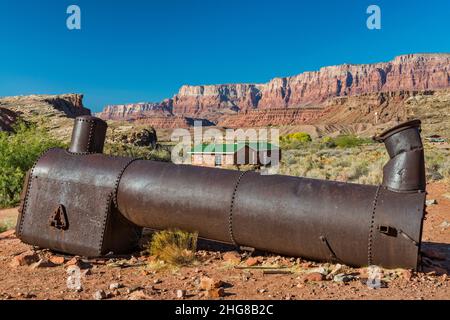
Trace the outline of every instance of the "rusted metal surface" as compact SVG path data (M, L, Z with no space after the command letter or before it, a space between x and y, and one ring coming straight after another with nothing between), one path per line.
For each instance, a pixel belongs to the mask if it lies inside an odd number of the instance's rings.
M90 116L83 116L76 118L75 123L72 134L71 144L68 151L75 154L79 154L102 153L106 136L107 126L106 122L98 118Z
M388 130L374 139L380 142L384 142L389 155L391 159L384 168L383 173L383 181L382 185L393 191L406 192L424 191L426 186L425 177L424 154L422 141L420 135L420 120L414 120L402 124Z
M89 154L70 153L59 149L50 151L42 157L32 171L25 198L23 213L19 220L18 234L25 242L69 253L93 256L109 252L122 253L130 250L136 245L142 227L157 229L179 228L188 231L196 231L203 238L294 256L299 256L321 261L334 261L356 266L375 264L387 267L417 268L425 203L425 187L423 151L419 130L420 122L416 121L393 128L376 139L386 144L391 159L384 169L383 185L371 186L277 175L262 176L257 173L207 168ZM91 150L85 145L92 145L93 136L87 137L88 129L75 141L83 141L76 150Z
M89 256L98 256L113 251L119 253L128 251L134 246L139 238L141 228L137 227L124 219L115 209L113 203L118 177L124 168L133 159L125 158L114 158L99 154L75 155L61 149L52 149L42 156L32 171L22 215L17 227L17 233L24 242L67 253ZM55 222L58 211L60 216L57 220L65 224ZM60 214L64 214L63 220Z

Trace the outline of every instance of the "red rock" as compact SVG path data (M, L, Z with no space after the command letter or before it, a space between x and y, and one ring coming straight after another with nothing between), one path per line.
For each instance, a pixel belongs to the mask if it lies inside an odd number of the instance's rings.
M238 264L241 262L241 257L238 252L234 251L230 252L226 252L223 256L223 260L224 260L231 263Z
M81 262L81 258L79 256L75 256L66 263L66 266L72 266L77 265L77 267L80 263Z
M308 274L303 278L304 282L318 282L324 280L324 275L320 273L316 272L313 272Z
M39 257L35 252L31 251L26 252L14 257L10 265L13 267L24 266L28 266L39 261Z
M50 262L56 265L60 265L64 264L65 260L65 258L60 256L51 256L49 259Z
M3 239L5 239L11 237L15 235L15 230L13 229L11 230L9 230L2 233L0 233L0 240Z
M253 266L254 266L260 263L261 261L262 260L258 257L251 257L246 260L245 264L250 267Z
M410 270L403 270L402 275L404 279L410 281L413 275L412 271Z
M225 296L225 292L223 288L216 288L214 289L208 290L206 296L210 298L218 298L223 297Z
M208 277L202 277L200 280L200 286L199 284L200 289L208 291L208 290L215 289L222 287L224 284L225 283L220 280L216 280Z

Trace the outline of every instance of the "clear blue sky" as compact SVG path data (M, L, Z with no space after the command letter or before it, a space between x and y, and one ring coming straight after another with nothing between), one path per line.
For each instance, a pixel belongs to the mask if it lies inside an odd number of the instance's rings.
M97 112L105 105L131 102L156 101L173 96L182 84L208 84L246 82L265 82L276 76L288 76L330 65L345 63L367 63L389 60L399 54L422 52L450 52L450 0L413 1L409 0L317 0L313 1L261 0L88 0L0 0L0 96L39 93L52 94L74 92L85 94L85 105ZM378 4L382 10L382 31L371 31L366 28L366 9L371 4ZM82 31L69 31L66 27L66 9L71 4L78 4L82 11Z

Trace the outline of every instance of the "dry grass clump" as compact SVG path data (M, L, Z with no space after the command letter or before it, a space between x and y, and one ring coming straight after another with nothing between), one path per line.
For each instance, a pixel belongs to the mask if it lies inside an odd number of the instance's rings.
M147 251L158 260L173 266L184 266L192 264L195 260L195 251L196 253L198 234L196 233L191 233L175 229L176 230L168 230L156 232L153 236L151 241L148 246Z

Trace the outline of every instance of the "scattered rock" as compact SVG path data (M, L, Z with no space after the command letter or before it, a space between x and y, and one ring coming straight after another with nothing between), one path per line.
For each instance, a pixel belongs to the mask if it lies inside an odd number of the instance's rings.
M201 290L205 290L207 291L213 289L219 288L223 286L224 284L221 280L217 280L207 277L203 277L200 279L200 283L199 285Z
M0 240L5 239L11 237L13 237L15 234L15 230L13 229L11 230L9 230L2 233L0 233Z
M258 289L257 292L261 294L267 292L267 290L263 288L264 289Z
M120 283L111 283L109 287L110 290L117 290L123 287Z
M40 259L38 262L34 263L31 267L32 269L47 268L55 267L56 265L50 261L46 259Z
M14 257L10 265L13 267L24 266L28 266L39 261L39 256L34 252L30 250L19 255Z
M342 274L338 274L333 277L333 281L336 282L341 282L346 283L355 280L356 278L355 276L348 274L340 273Z
M324 280L324 275L321 273L317 272L313 272L308 274L303 278L304 283L305 282L319 282Z
M238 252L234 251L230 252L226 252L223 256L223 260L234 264L239 264L241 261L241 257Z
M245 263L248 267L254 266L260 263L261 261L262 260L258 257L251 257L247 259Z
M369 275L368 268L359 268L358 271L360 277L363 278L368 278Z
M23 298L26 299L30 299L38 297L33 293L31 292L27 292L25 293L19 293L18 296Z
M94 293L93 298L96 300L101 300L106 299L107 295L104 290L99 290Z
M405 280L410 281L413 275L412 271L410 270L403 270L402 272L402 276Z
M50 262L56 265L61 265L65 263L65 258L60 256L51 256L49 259Z
M129 300L145 300L150 298L143 290L139 290L131 293L129 297Z
M186 290L177 290L176 293L177 298L180 299L184 298L186 295Z
M206 296L210 298L218 298L223 297L225 296L225 292L223 288L213 288L215 289L208 290Z
M444 221L438 226L442 228L442 230L444 230L450 227L450 223L448 221Z
M126 288L125 292L128 294L130 294L137 291L142 291L143 288L139 286L133 286L135 287Z
M156 279L152 282L155 284L159 284L162 283L162 280L160 279Z
M343 265L339 264L336 264L336 265L332 271L325 277L328 279L333 279L333 277L337 274L338 274L343 271L344 268Z
M108 296L112 297L116 297L121 295L121 292L117 289L113 290L112 290Z
M73 265L77 266L81 269L87 269L92 268L92 265L88 262L83 261L80 256L75 256L67 262L66 263L65 265L68 266L73 266Z
M437 200L433 199L429 199L431 200L426 200L426 204L427 206L436 205L438 203Z
M78 264L81 259L79 256L75 256L66 263L66 266L71 266L78 265Z

